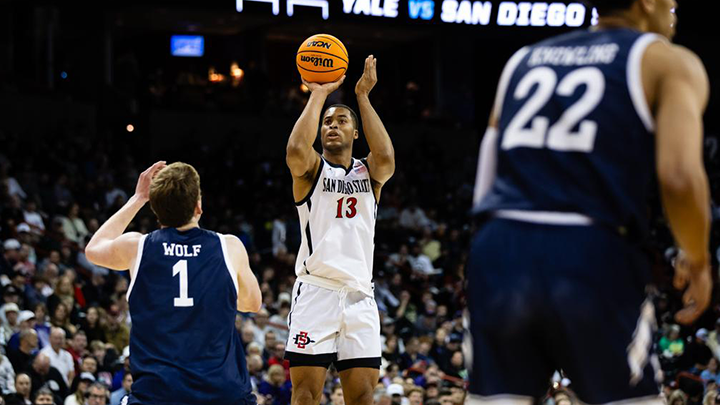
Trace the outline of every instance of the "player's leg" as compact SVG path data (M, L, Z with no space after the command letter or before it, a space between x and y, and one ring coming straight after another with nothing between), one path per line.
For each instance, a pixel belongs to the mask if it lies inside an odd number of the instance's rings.
M548 234L548 240L555 241L545 249L548 261L555 263L552 278L546 280L547 299L556 313L555 322L548 324L548 332L551 336L549 348L572 382L572 387L581 401L591 404L602 404L620 401L624 404L661 404L656 376L657 359L651 354L652 338L655 327L654 307L646 297L645 288L650 278L650 265L641 250L611 230L597 227L576 227Z
M346 405L373 405L373 395L374 389L378 382L379 378L379 369L373 368L351 368L339 372L344 399Z
M327 371L327 367L311 366L297 366L290 368L290 374L292 385L291 405L318 405L321 399Z
M338 359L334 364L340 375L344 398L347 405L372 405L374 389L379 379L379 370L381 361L380 323L378 310L374 298L358 292L348 293L342 304L344 313L342 329L338 338Z
M546 393L555 364L545 351L542 332L546 314L541 287L538 282L538 265L535 258L538 253L537 242L532 238L541 238L529 224L506 220L492 219L482 225L472 242L467 274L468 280L467 293L468 301L470 342L465 343L465 360L468 367L470 380L468 402L476 404L529 404Z
M316 405L320 401L325 380L327 369L337 357L337 336L340 326L341 312L339 306L339 300L336 292L297 281L293 290L291 310L288 316L289 335L286 346L285 359L289 361L291 382L293 388L291 401L293 405ZM322 308L322 316L318 316L318 308Z

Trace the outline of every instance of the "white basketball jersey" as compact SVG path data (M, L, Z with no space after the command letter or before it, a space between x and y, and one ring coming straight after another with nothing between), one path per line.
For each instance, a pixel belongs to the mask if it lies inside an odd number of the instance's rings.
M322 157L314 183L307 196L297 206L301 228L302 240L296 263L296 274L301 281L321 287L338 290L344 287L373 296L372 275L374 244L374 234L377 205L366 160L358 160L353 158L349 170L341 166L330 163Z

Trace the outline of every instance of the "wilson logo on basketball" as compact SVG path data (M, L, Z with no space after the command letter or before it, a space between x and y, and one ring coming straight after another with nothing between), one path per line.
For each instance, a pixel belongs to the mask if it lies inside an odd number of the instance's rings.
M301 55L300 58L301 62L308 62L312 64L316 67L320 66L323 67L328 67L332 68L333 66L333 60L329 58L324 58L313 56L309 56Z
M303 349L309 344L313 343L316 341L310 339L307 332L302 331L294 337L294 342L298 348Z
M332 44L322 41L310 41L306 43L308 47L320 47L328 49L330 49Z

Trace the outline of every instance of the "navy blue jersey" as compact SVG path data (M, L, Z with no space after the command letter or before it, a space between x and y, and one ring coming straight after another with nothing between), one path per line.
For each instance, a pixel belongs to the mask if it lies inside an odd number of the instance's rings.
M237 278L230 265L227 249L221 235L197 227L182 233L174 228L165 228L143 236L138 248L139 261L128 292L132 328L130 337L131 369L134 379L129 403L146 405L167 404L199 405L212 404L243 404L254 403L243 349L239 335L235 328L237 301Z
M640 68L643 53L647 46L660 37L627 29L594 31L582 30L559 36L522 49L508 62L500 82L496 104L496 113L499 120L496 177L488 193L476 208L476 212L508 210L564 212L578 213L615 228L628 230L634 235L644 235L647 221L646 211L648 194L655 175L654 123L643 92Z

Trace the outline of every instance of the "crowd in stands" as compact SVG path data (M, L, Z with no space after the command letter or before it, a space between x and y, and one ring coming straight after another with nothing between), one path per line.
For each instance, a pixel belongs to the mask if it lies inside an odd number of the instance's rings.
M148 156L119 140L107 142L60 132L56 136L36 140L0 130L0 348L0 404L118 404L131 387L129 339L132 322L127 304L128 274L97 267L87 260L82 250L101 223L125 203L133 191L139 173L160 157ZM451 177L442 160L417 158L424 150L397 150L397 173L384 189L378 211L374 271L375 293L381 317L383 347L381 377L374 396L376 405L461 405L464 397L468 374L462 350L464 297L463 281L468 245L474 229L468 216L474 178L474 153L465 161L453 163ZM261 405L289 405L291 389L288 366L282 355L287 345L295 344L286 327L294 278L295 253L300 245L300 231L292 199L290 176L282 159L254 158L251 151L236 150L231 142L216 149L185 150L163 159L185 161L194 165L201 174L204 213L200 226L239 237L246 246L263 294L263 307L258 314L237 314L236 328L243 340L253 387ZM675 326L672 316L681 303L669 282L672 240L660 221L654 221L652 251L657 258L658 282L655 296L657 331L655 345L665 395L674 404L713 404L718 397L720 346L720 308L718 300L694 328ZM573 401L572 381L559 373L546 400L557 404ZM343 405L338 375L331 365L321 404ZM147 233L157 228L150 208L143 209L127 230Z
M86 260L83 250L95 230L131 196L139 172L144 170L141 152L134 152L121 142L105 143L63 134L37 142L0 131L0 298L0 340L3 356L0 365L0 390L5 404L45 403L48 397L53 404L118 403L131 387L129 339L132 322L127 304L128 274L95 266ZM473 161L469 156L466 173L450 183L419 165L402 167L383 191L376 232L375 289L382 322L383 344L382 379L375 394L378 404L462 403L467 374L462 353L464 296L462 279L471 229L464 216L470 203ZM225 160L220 168L211 158L221 151L209 150L199 156L179 155L174 158L194 164L201 174L204 213L200 226L238 236L246 245L263 293L263 309L255 315L238 313L236 327L244 343L254 390L261 404L286 405L290 403L289 365L282 359L286 345L295 344L286 327L294 276L295 255L300 243L299 225L292 200L290 177L282 159L266 161ZM342 404L338 375L331 366L323 403ZM151 210L144 208L127 230L149 232L157 227ZM417 190L433 186L432 196L423 196Z

